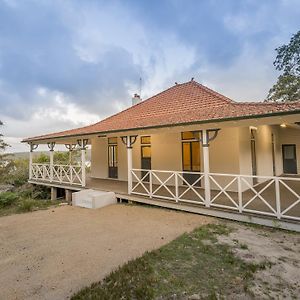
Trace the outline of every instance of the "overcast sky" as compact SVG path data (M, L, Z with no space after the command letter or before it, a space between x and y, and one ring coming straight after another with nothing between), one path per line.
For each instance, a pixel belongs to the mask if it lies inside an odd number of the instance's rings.
M300 5L298 0L226 0L179 1L175 0L140 1L36 0L0 0L0 118L6 125L1 129L12 146L9 151L26 151L28 146L20 144L21 138L77 127L95 122L130 105L132 94L139 91L139 77L143 78L142 91L142 98L146 98L178 82L188 81L191 77L237 101L259 101L265 98L269 89L279 75L272 64L276 55L275 48L289 41L290 37L300 29Z

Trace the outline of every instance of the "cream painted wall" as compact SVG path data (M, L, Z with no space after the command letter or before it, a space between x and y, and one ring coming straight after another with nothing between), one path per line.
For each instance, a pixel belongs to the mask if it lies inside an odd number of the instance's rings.
M210 171L213 173L222 173L252 175L250 139L250 131L249 127L238 127L236 128L225 128L219 131L217 138L210 143ZM272 161L272 150L271 135L273 131L275 139L275 151L276 171L277 175L282 174L282 158L281 147L284 143L297 145L298 170L300 174L300 130L288 128L281 128L277 126L262 125L257 127L256 153L257 157L257 171L258 175L273 176ZM161 134L151 134L152 169L159 170L182 170L182 155L181 134L175 132L169 133L168 132ZM92 143L91 172L91 177L102 178L108 178L108 172L107 138L93 138ZM118 141L118 180L127 180L127 151L119 136ZM140 137L139 135L136 142L133 146L133 168L141 169L141 150ZM221 184L227 183L225 179L223 181L220 176L218 179ZM201 155L201 164L202 162L202 153ZM231 186L235 189L235 185Z
M92 177L101 178L106 178L108 174L108 160L107 143L107 139L105 138L95 138L91 140L91 175Z

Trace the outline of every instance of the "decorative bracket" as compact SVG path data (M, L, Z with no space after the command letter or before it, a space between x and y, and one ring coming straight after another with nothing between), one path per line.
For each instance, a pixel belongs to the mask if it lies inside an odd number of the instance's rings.
M47 143L48 147L50 150L50 151L54 151L55 143L56 142L51 142Z
M217 129L210 129L206 130L206 144L203 143L203 131L201 131L201 136L200 141L202 142L202 146L204 147L208 147L210 142L214 140L217 136L220 129L219 128ZM211 137L210 134L210 133L213 133Z
M37 149L39 145L37 144L35 144L31 142L32 143L29 143L30 148L30 152L32 152Z
M132 135L134 136L129 136L129 147L128 144L128 136L122 136L121 139L123 143L126 147L130 149L131 147L132 149L132 145L136 142L137 136L138 135Z
M81 150L85 150L88 143L88 139L79 139L78 138L77 143L81 149Z
M65 144L65 147L70 151L76 150L75 149L77 144Z

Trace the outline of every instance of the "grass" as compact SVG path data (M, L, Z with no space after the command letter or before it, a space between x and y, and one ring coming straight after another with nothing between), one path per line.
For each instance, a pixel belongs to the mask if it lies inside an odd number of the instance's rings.
M0 217L2 216L6 216L14 214L28 212L36 210L45 209L46 209L51 206L57 205L61 202L57 201L34 199L30 198L30 196L26 195L24 197L24 193L8 192L4 192L6 193L0 193Z
M217 235L229 235L230 229L225 225L210 224L201 227L188 234L184 234L178 238L157 250L145 253L142 257L138 258L127 263L111 273L100 282L95 283L73 295L72 300L95 299L141 299L145 300L150 299L187 299L187 297L194 294L199 295L203 299L216 299L220 297L237 294L247 293L249 283L257 270L264 269L270 265L266 262L260 264L246 263L234 255L232 248L228 245L218 243Z

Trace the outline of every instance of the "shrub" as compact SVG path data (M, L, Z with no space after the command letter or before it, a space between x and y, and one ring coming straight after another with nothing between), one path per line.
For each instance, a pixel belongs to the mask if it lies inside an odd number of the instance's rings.
M5 207L10 206L18 200L18 195L16 193L10 192L4 192L0 193L0 208L1 208Z
M20 210L18 211L25 212L29 212L34 210L32 209L34 209L36 205L36 201L31 199L23 199L25 200L20 201L18 209Z

